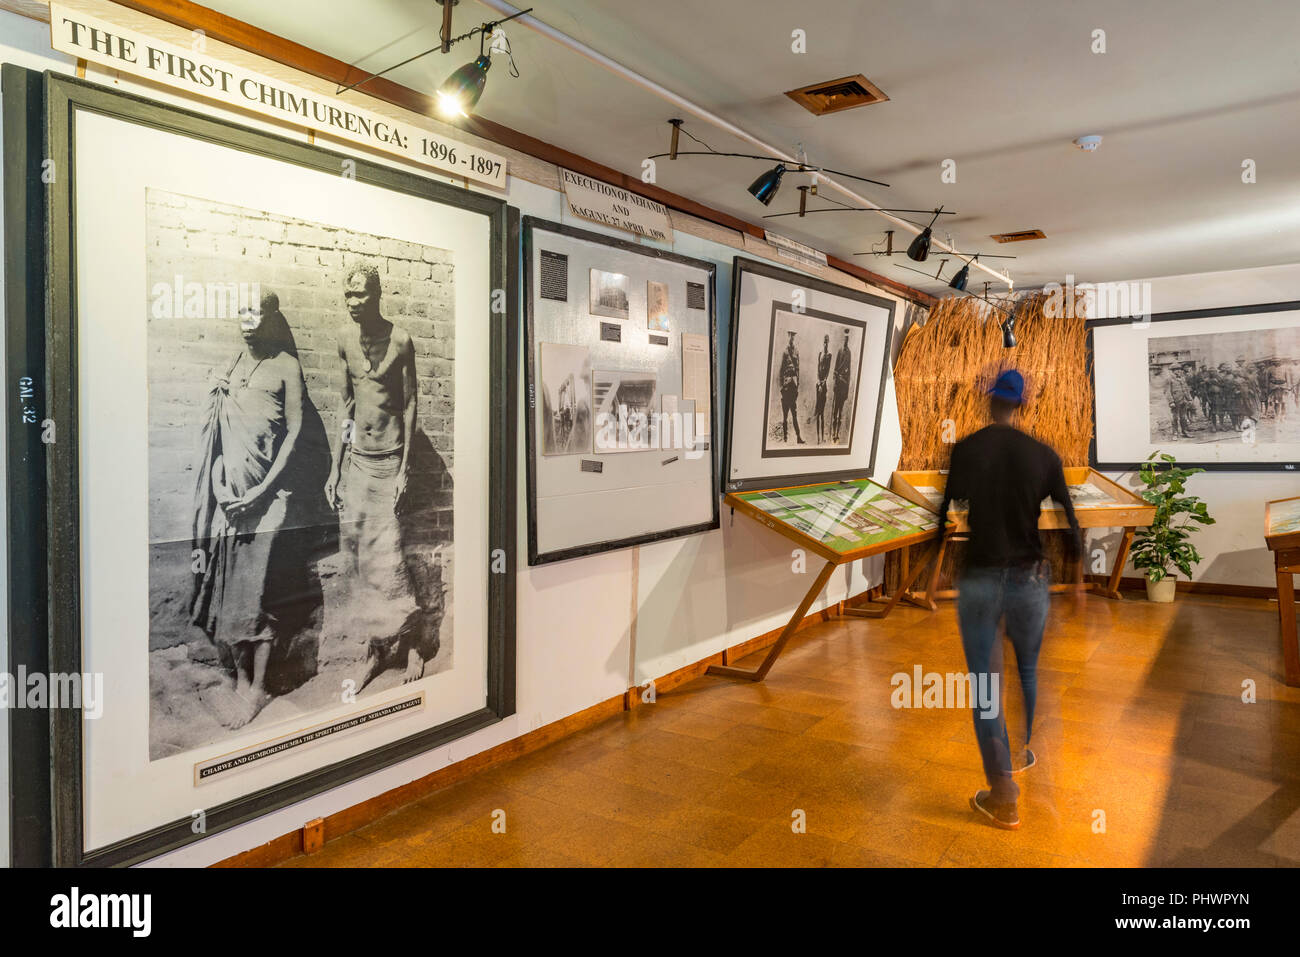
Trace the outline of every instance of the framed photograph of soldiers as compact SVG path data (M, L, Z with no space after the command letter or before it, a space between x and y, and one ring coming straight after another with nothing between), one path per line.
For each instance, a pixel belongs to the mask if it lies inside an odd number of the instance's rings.
M718 528L720 511L713 443L716 339L715 267L712 263L592 231L527 217L523 221L527 402L526 414L529 565L537 565ZM631 320L617 337L605 336L611 287L622 291L623 317ZM685 290L695 284L704 294L703 308L686 308ZM569 290L563 299L546 294L562 284ZM612 285L595 276L617 276Z
M795 311L785 303L773 302L767 381L768 391L763 436L763 456L847 455L852 453L853 425L864 344L865 322L810 310Z
M1208 469L1241 470L1292 470L1300 464L1300 301L1153 315L1148 322L1125 319L1092 320L1088 324L1096 389L1094 467L1106 470L1130 470L1156 450L1176 455L1181 464Z
M54 717L54 813L78 825L59 828L58 863L128 864L436 747L513 714L513 375L511 301L493 310L493 290L509 289L507 248L518 217L503 201L357 159L350 179L338 154L63 78L47 78L51 155L64 173L50 189L50 412L60 437L51 448L51 590L71 598L51 609L53 670L103 677L104 697Z
M886 295L842 286L760 261L737 256L733 264L728 416L725 439L724 486L728 492L869 476L874 466L888 360L899 300Z

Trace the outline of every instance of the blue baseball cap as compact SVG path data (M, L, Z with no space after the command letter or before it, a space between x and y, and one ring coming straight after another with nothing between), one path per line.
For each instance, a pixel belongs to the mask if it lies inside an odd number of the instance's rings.
M1024 389L1024 377L1017 369L1010 369L1001 373L993 385L988 391L990 395L1019 405L1023 403Z

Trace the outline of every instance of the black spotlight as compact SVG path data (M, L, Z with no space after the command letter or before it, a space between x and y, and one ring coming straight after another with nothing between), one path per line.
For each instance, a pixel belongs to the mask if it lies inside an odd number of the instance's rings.
M932 230L928 225L924 230L913 239L907 250L907 256L914 261L925 262L929 254Z
M965 291L968 282L970 267L968 262L953 276L949 283L949 287L958 291Z
M1003 345L1005 349L1015 348L1017 341L1014 332L1015 323L1017 318L1016 307L1013 305L1012 311L1002 323L1001 328L1003 339Z
M466 116L469 110L474 108L481 97L491 63L488 55L480 54L475 60L460 67L447 78L437 91L437 109L442 118L449 119Z
M783 164L777 164L774 168L762 174L748 187L748 191L765 206L769 206L777 192L786 169Z

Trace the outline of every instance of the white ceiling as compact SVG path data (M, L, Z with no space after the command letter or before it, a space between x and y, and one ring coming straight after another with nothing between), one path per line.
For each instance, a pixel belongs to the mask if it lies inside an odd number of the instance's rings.
M957 210L940 221L962 250L1013 253L1018 259L990 263L1008 268L1019 289L1065 279L1108 281L1300 262L1300 4L1292 0L1094 0L1066 3L1037 0L925 0L878 2L852 0L535 0L534 16L775 145L790 149L801 141L813 163L890 182L889 190L862 184L860 191L882 206ZM522 77L512 78L498 57L477 111L487 118L636 176L645 157L668 148L668 119L683 111L519 24L506 28ZM428 0L278 0L209 0L210 7L375 72L437 44L439 7ZM749 221L797 207L799 177L790 176L769 211L743 190L764 165L750 160L687 157L658 164L658 185ZM886 221L869 212L769 220L772 229L922 289L944 288L883 258L852 255L882 241ZM891 97L887 103L817 118L787 99L784 90L861 72ZM433 53L389 75L405 85L431 93L450 71L477 53L477 43L467 39L445 56ZM747 144L689 116L685 127L720 151L758 152ZM497 15L475 0L463 0L455 10L457 34ZM1047 240L999 247L988 234L1041 227ZM1075 136L1102 133L1102 149L1089 155L1071 145ZM940 164L949 157L957 162L957 183L941 183ZM1242 184L1241 163L1256 160L1258 183ZM791 32L806 31L807 53L791 52ZM1093 30L1105 29L1107 53L1091 52Z

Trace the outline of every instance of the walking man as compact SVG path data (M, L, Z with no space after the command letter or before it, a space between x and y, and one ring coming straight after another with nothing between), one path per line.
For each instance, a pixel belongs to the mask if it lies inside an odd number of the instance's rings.
M965 566L958 579L957 613L968 669L980 683L987 674L990 687L1000 688L1003 668L1000 628L1003 623L1015 652L1025 709L1025 745L1018 772L1032 766L1037 761L1029 745L1036 699L1036 668L1048 610L1048 568L1038 530L1041 502L1048 496L1061 506L1068 521L1067 548L1071 560L1080 555L1081 537L1058 454L1012 425L1013 416L1024 401L1024 378L1014 369L1003 372L989 392L992 423L955 444L940 514L945 521L952 501L967 501L970 530ZM971 807L993 825L1005 829L1019 828L1018 798L1006 725L1001 707L984 710L977 704L972 714L988 787L971 797Z

